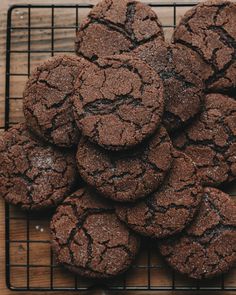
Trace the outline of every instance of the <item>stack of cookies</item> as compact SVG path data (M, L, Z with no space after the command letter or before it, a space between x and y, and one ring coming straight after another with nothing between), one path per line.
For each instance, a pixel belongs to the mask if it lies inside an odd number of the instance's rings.
M236 261L236 203L230 196L217 188L236 179L236 4L225 0L209 0L197 5L186 13L175 30L171 44L166 43L160 21L150 6L131 0L103 0L91 10L87 18L82 22L76 37L76 56L55 56L37 67L27 82L23 96L23 106L25 121L6 132L0 140L0 194L5 200L26 210L40 210L57 206L51 222L52 246L58 262L77 274L91 278L109 278L121 274L131 266L139 249L140 237L145 236L156 243L156 248L174 269L192 278L201 279L219 275L229 270Z

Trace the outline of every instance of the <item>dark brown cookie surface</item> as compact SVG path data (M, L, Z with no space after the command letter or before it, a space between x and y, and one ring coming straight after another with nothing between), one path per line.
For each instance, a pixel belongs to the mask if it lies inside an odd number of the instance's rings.
M150 65L159 75L163 82L165 102L165 109L163 119L165 126L168 130L176 129L187 123L202 110L203 99L203 92L202 71L205 71L205 66L201 59L192 51L181 45L171 45L161 40L155 40L140 46L131 53L132 55L141 59Z
M210 94L206 96L204 109L201 115L196 120L183 131L173 136L174 146L189 155L195 163L198 169L198 174L204 185L212 185L216 186L222 183L229 181L234 180L236 175L236 103L234 99L221 94Z
M77 163L80 175L90 185L94 187L103 195L117 201L134 201L137 199L145 196L157 189L163 181L166 174L170 168L172 161L172 145L168 135L165 129L162 126L151 138L132 150L117 152L106 151L91 143L83 137L78 145L77 156Z
M29 133L24 124L19 124L4 133L0 140L0 195L9 203L20 206L23 209L33 209L37 210L55 206L62 201L65 196L70 193L75 186L78 178L74 152L60 150L51 146L46 146L37 139L33 138Z
M202 74L206 79L206 86L212 90L228 90L236 87L236 4L229 1L221 0L209 0L198 4L198 5L186 13L177 27L174 34L173 40L186 46L199 54L206 65L206 71L202 72Z
M23 96L23 107L27 125L36 134L43 139L53 144L63 147L69 147L74 145L78 142L80 134L74 120L72 106L70 99L71 94L74 90L74 84L78 75L84 66L85 62L82 58L64 55L51 58L44 63L38 66L31 76L27 83Z
M226 272L233 266L236 261L236 203L226 194L216 189L210 188L206 188L204 197L198 214L196 218L189 228L181 234L168 239L160 244L160 251L170 265L176 270L194 279L201 279L216 276Z
M139 247L139 238L129 231L127 227L118 220L111 205L87 189L80 189L69 197L58 207L56 212L52 219L51 223L52 241L52 246L58 262L70 270L75 272L83 276L93 278L109 278L122 273L130 266L134 259Z
M82 22L76 38L76 50L77 54L85 57L91 61L104 56L129 52L141 44L146 43L156 38L160 39L164 39L164 34L157 16L153 10L145 4L134 1L118 0L103 0L93 8L84 22Z
M171 170L165 180L164 184L155 193L151 194L146 198L133 204L117 205L116 212L119 218L123 221L133 230L142 235L157 238L163 238L177 233L183 230L192 220L202 198L202 189L196 176L196 169L191 159L182 153L175 151L173 153L174 158Z
M83 70L76 84L76 90L73 99L75 118L78 126L82 133L92 141L106 149L119 150L129 148L139 143L149 136L154 133L160 123L163 111L163 87L162 82L157 73L151 67L147 65L141 60L124 55L117 55L98 59L96 64L91 64Z

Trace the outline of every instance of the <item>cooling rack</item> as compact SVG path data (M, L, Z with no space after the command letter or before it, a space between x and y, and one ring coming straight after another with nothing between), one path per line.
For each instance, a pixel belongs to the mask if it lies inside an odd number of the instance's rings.
M89 4L77 4L75 5L15 5L10 7L8 12L7 27L6 74L5 126L0 126L1 129L6 129L22 120L22 88L32 69L39 62L51 56L62 53L74 53L74 33L78 30L80 21L89 11L93 6ZM6 203L5 210L6 238L6 283L9 289L17 291L71 291L86 290L98 286L98 282L87 281L64 270L55 263L50 246L49 223L51 213L44 214L43 218L38 214L24 213ZM161 259L156 251L155 242L148 240L143 240L140 254L134 266L124 275L116 279L103 283L100 287L111 290L153 290L157 291L172 290L193 290L218 291L227 290L231 291L236 290L236 269L232 270L229 274L213 280L201 281L190 280L177 274L169 269ZM167 39L170 37L177 22L187 9L195 5L191 2L182 4L178 3L169 4L153 3L148 3L160 16Z

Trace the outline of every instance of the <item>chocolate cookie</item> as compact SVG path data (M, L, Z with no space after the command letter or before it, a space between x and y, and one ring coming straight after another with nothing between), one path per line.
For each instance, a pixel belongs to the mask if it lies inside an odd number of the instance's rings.
M163 111L163 88L162 81L154 70L141 60L124 55L117 55L98 59L96 64L91 64L83 70L77 81L75 93L73 99L75 118L78 126L82 133L92 141L106 149L119 150L129 148L139 143L149 136L154 133L160 123Z
M202 188L196 175L196 169L191 159L184 154L174 150L173 154L174 158L172 167L169 174L161 188L146 198L133 204L122 204L116 206L116 212L119 218L123 221L133 230L142 235L154 238L161 238L169 236L182 231L192 220L201 200L202 194Z
M198 174L201 178L204 185L211 185L215 186L235 179L236 175L236 102L233 98L220 94L210 94L206 96L204 110L198 118L181 133L178 133L172 137L175 147L183 151L192 158L198 169Z
M170 265L176 270L183 274L195 279L202 279L217 276L228 271L236 262L236 203L226 194L216 189L210 188L206 188L204 197L198 214L191 226L181 234L162 241L160 244L160 251Z
M165 110L163 120L165 127L169 130L177 129L189 122L193 117L201 111L203 100L203 91L204 87L202 77L202 71L205 71L205 65L196 53L181 45L170 45L161 40L155 40L140 46L132 52L132 55L141 59L150 65L159 75L163 81L165 101Z
M74 120L70 97L74 90L74 83L78 75L84 66L86 61L79 57L62 55L54 57L42 64L38 66L31 76L26 85L23 96L23 107L24 113L28 127L38 136L49 142L62 147L69 147L74 145L78 142L80 134Z
M52 241L52 246L58 262L63 265L68 269L82 276L93 278L109 278L120 274L127 270L133 261L138 251L139 245L139 239L135 234L131 233L127 227L121 222L117 218L111 205L87 189L80 189L69 197L58 207L56 212L52 219L51 223Z
M43 209L55 206L60 202L74 189L78 178L74 152L61 150L51 146L47 146L31 135L24 124L19 124L4 133L0 140L0 196L10 203L19 206L23 209Z
M77 158L77 163L80 175L90 185L94 187L103 195L117 201L133 201L139 198L143 197L157 189L163 181L165 176L171 165L172 159L172 145L168 135L165 129L162 127L148 140L147 140L133 150L117 152L107 151L91 143L83 137L78 145Z
M99 57L103 57L108 55L119 54L125 52L129 52L141 44L146 43L154 39L164 39L164 34L157 16L153 10L147 5L135 1L119 0L103 0L96 5L90 12L87 18L81 24L77 35L75 48L78 55L80 55L92 61Z
M173 38L174 42L182 44L199 54L199 55L205 63L205 69L202 73L206 80L207 87L212 90L229 90L235 88L236 84L236 4L229 1L221 0L209 0L199 4L187 12L180 22L175 31Z

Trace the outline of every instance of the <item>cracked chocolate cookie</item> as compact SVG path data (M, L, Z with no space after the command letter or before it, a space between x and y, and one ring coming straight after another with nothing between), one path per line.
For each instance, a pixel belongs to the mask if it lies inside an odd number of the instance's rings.
M202 71L205 71L205 65L196 53L181 45L169 44L161 40L155 40L140 46L131 53L132 55L137 57L149 64L158 74L163 81L165 102L165 109L163 119L165 127L169 130L177 129L189 122L197 114L201 111L204 98L203 93L204 86L202 76Z
M205 104L204 109L200 116L190 125L183 131L172 136L173 142L175 147L185 152L195 163L198 169L198 174L204 185L216 186L222 183L234 180L236 176L236 102L234 99L222 94L208 94L205 99Z
M120 150L129 148L139 143L149 136L154 133L160 123L164 108L163 89L162 82L157 73L149 66L141 60L124 55L118 55L98 59L95 64L91 64L83 70L76 83L76 88L73 100L75 119L79 128L83 135L104 148L114 150Z
M175 31L173 38L174 42L183 44L200 55L206 66L206 70L202 72L202 73L206 80L206 85L209 89L214 91L219 90L233 90L236 86L236 4L229 1L221 0L209 0L199 4L187 12L180 22Z
M69 194L75 187L78 177L74 152L68 150L64 151L51 146L47 146L31 135L23 123L17 125L4 133L0 140L0 195L8 202L12 204L17 205L23 209L32 210L37 210L55 206L63 200L65 196Z
M148 42L154 39L164 39L164 34L157 16L153 10L147 5L135 1L119 0L103 0L92 9L87 18L83 21L77 34L76 43L75 45L76 53L92 61L99 57L103 57L108 55L119 54L125 52L129 52L140 45Z
M26 85L23 95L23 109L27 124L31 131L41 138L55 145L63 147L70 147L78 143L80 135L79 131L74 120L72 106L70 99L70 97L74 90L74 84L76 79L86 62L83 58L63 55L50 58L49 60L38 66L31 76Z
M161 253L166 259L169 264L176 270L183 274L195 279L202 279L217 276L228 271L236 262L236 202L230 198L230 196L214 188L206 188L199 212L192 224L182 234L170 238L160 243L159 247Z
M158 190L147 197L145 199L132 204L122 204L116 205L116 212L118 217L128 225L134 231L142 235L154 238L163 238L177 233L183 230L192 220L196 211L198 208L202 197L203 191L199 181L196 175L196 168L191 159L181 152L175 151L172 153L174 158L171 170L166 178L164 183Z
M139 249L139 238L128 229L116 216L111 204L96 195L88 189L80 189L69 197L57 208L56 212L51 221L52 245L57 261L68 269L82 276L93 278L109 278L120 274L127 270L133 261Z
M97 189L97 191L108 198L118 201L134 201L147 195L157 189L163 181L165 176L170 168L172 161L172 145L169 137L165 129L162 126L152 137L144 142L133 150L122 151L118 152L107 151L91 143L87 139L82 138L79 143L77 153L77 163L79 172L82 178L90 185Z

